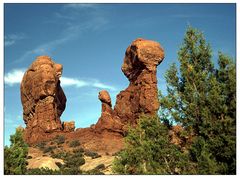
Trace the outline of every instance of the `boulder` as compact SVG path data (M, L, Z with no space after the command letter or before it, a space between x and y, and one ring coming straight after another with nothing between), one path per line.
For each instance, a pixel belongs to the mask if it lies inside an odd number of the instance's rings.
M59 168L56 163L57 163L57 162L62 164L63 166L64 162L62 159L55 159L51 157L47 156L43 156L45 157L39 157L26 160L28 161L27 169L31 169L44 168L46 169L47 168L54 171L59 170Z
M21 100L23 108L23 117L26 127L24 137L26 142L29 143L35 142L47 137L46 134L62 130L62 125L60 119L61 115L65 109L67 99L60 85L60 79L62 72L62 65L55 63L50 57L46 56L39 56L30 66L25 73L21 82L21 88L20 86L21 94Z

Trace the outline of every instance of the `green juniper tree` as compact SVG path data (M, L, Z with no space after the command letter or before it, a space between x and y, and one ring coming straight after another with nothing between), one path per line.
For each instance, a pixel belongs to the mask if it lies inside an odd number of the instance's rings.
M235 65L229 57L219 53L218 68L214 68L212 61L210 45L206 43L202 33L195 29L188 27L182 46L178 54L178 58L180 65L179 73L175 63L174 63L166 73L167 89L168 94L164 97L160 92L160 101L161 105L160 112L160 118L166 118L182 125L189 134L193 136L192 143L189 147L189 151L192 161L197 163L197 174L236 174L236 97L236 74Z
M159 117L150 117L142 116L138 121L136 128L130 128L129 132L125 139L125 149L119 153L114 162L113 167L113 172L120 174L187 174L191 172L192 168L188 164L188 155L182 152L179 147L173 144L169 143L169 139L168 130L167 126L161 123Z
M159 92L159 98L161 105L159 112L159 117L162 122L155 118L140 118L136 128L131 128L125 140L125 149L119 153L114 162L113 171L120 174L236 174L236 68L235 64L230 57L219 53L218 60L218 69L213 65L210 45L206 41L202 33L195 29L189 27L186 32L183 43L178 53L179 69L176 64L172 64L166 73L167 91L166 97ZM184 130L179 134L185 138L184 153L178 146L171 144L168 134L168 129L171 129L173 124L178 124L182 126Z
M17 175L21 174L25 174L26 170L27 162L26 160L28 151L28 145L24 142L23 137L23 131L20 129L16 129L16 133L10 137L11 144L10 147L6 146L4 148L4 174L9 174L13 175L17 174Z

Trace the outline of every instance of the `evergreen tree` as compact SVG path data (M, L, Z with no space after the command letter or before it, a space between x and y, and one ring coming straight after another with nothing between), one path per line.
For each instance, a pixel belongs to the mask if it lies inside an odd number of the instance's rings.
M236 170L236 103L236 76L235 65L229 57L219 53L219 68L215 69L212 61L210 45L206 43L202 33L195 29L188 27L183 43L178 54L178 59L180 63L180 69L179 71L174 63L166 73L167 89L168 94L164 97L160 92L160 101L161 105L160 112L160 118L167 118L171 121L182 125L189 135L193 136L192 143L189 147L189 151L192 161L198 164L196 172L199 174L235 174Z
M11 175L15 174L19 175L20 174L25 174L26 170L27 163L26 159L28 151L28 147L26 143L24 142L23 137L23 131L19 129L16 129L16 133L15 134L10 136L10 139L11 143L10 147L6 146L4 148L4 174L11 174Z
M178 146L169 143L168 129L165 125L161 123L159 117L152 117L154 118L144 116L139 119L136 128L130 128L129 132L125 139L125 149L119 153L114 162L113 167L113 172L120 174L186 174L193 173L191 165L188 165L188 158L187 154L182 152Z

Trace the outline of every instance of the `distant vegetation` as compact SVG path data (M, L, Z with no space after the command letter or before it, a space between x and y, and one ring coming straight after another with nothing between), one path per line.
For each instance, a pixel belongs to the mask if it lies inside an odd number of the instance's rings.
M87 156L92 157L90 158L94 159L102 156L97 153L92 151L86 150L84 154Z
M27 156L28 152L28 145L24 142L23 137L23 130L16 130L16 132L13 136L12 134L10 139L11 143L10 147L5 146L4 151L4 174L9 175L69 175L92 174L104 174L100 171L106 167L101 164L92 170L85 172L81 171L80 168L81 165L85 164L85 160L83 156L85 154L89 156L93 159L101 156L96 153L91 151L84 152L86 151L81 147L73 149L71 152L63 151L58 151L56 146L48 146L48 142L40 142L35 146L40 149L43 153L48 153L50 157L62 159L64 161L64 165L59 162L56 163L60 170L52 170L48 168L43 168L27 169L27 159L31 159L31 156ZM50 143L51 145L55 144L59 145L65 142L65 136L58 136L54 138L54 142ZM76 147L80 146L80 141L73 141L69 143L72 147Z
M139 119L138 124L135 129L130 129L128 134L125 140L126 144L125 150L121 151L115 160L113 168L114 172L118 174L236 174L236 66L234 61L229 57L219 52L218 57L218 67L214 67L210 45L206 43L202 33L195 29L188 27L183 43L178 53L179 69L176 64L171 65L165 75L167 84L167 95L165 96L159 91L159 99L161 104L158 117L150 118L143 117ZM168 130L172 128L174 124L179 124L183 129L182 134L187 140L184 146L171 144L168 134Z
M64 135L57 135L55 138L55 142L59 145L63 144L65 142L65 138Z
M69 146L72 147L76 147L80 146L80 142L78 140L74 140L70 142Z

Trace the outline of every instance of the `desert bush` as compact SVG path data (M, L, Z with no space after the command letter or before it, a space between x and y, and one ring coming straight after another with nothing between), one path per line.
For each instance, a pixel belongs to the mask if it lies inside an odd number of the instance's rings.
M84 154L87 156L92 157L90 158L94 159L102 156L97 153L89 150L87 150L87 152L86 150Z
M94 168L94 169L87 171L84 172L84 174L91 175L104 175L103 171L102 173L101 170L105 169L105 165L103 164L99 164L99 165Z
M37 142L36 147L40 148L40 150L43 150L45 148L46 144L46 143L47 142L43 141L38 143Z
M32 156L27 156L27 159L32 159Z
M55 164L61 169L63 165L61 162L56 162Z
M27 170L26 174L29 175L57 175L61 174L61 172L56 170L52 170L48 168L34 168L36 169L31 169Z
M94 169L99 170L105 169L105 165L103 164L99 164L99 165L94 168Z
M71 153L65 152L59 152L52 154L51 157L61 159L65 159L67 157L69 157L67 156Z
M69 146L71 147L75 147L80 146L80 142L78 140L74 140L70 142Z
M94 169L84 172L84 174L93 175L104 175L103 171L102 173L101 170L105 169L105 165L103 164L99 164L99 165L94 168Z
M84 174L89 175L106 175L102 172L98 170L94 169L92 170L91 170L84 172Z
M54 139L57 144L59 145L64 143L65 141L65 136L63 135L57 135Z
M53 150L56 149L56 146L48 146L50 147L46 147L43 149L43 153L48 153L49 152L53 153Z
M74 148L73 153L76 154L82 155L84 153L84 149L81 147L77 149L75 149Z

